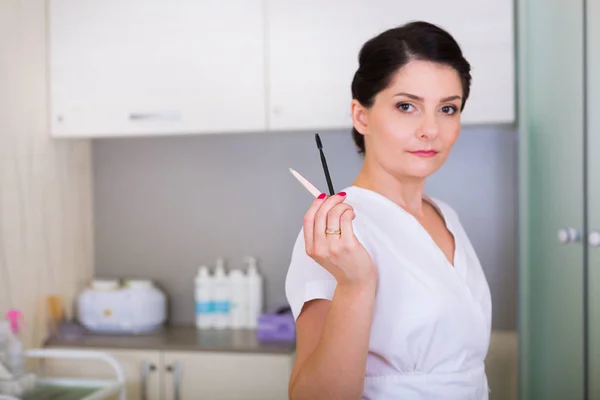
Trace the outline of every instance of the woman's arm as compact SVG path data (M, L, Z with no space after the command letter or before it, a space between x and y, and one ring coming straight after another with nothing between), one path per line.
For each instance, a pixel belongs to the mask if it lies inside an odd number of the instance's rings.
M325 399L330 400L339 399L348 400L361 398L363 391L366 363L375 295L375 279L352 285L337 285L333 300L314 300L306 304L297 321L297 336L296 359L289 386L289 399L294 400L310 399L314 400Z
M353 208L344 202L345 192L328 198L324 194L314 201L305 216L303 225L306 253L333 276L338 284L331 300L314 300L306 304L297 319L297 357L289 387L289 397L293 400L339 399L344 400L358 399L362 397L372 317L377 281L376 269L368 252L355 236L352 222L355 217Z

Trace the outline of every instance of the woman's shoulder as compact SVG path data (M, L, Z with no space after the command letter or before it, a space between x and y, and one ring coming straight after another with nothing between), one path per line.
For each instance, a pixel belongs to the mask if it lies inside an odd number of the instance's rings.
M349 204L356 211L358 211L357 216L369 212L376 212L377 210L381 210L381 201L390 201L381 195L375 192L356 186L349 186L341 190L346 193L346 198L345 203Z
M341 190L346 193L345 203L352 207L355 215L355 218L353 222L353 226L355 230L368 230L370 224L365 222L373 217L374 212L378 209L376 203L377 199L372 198L369 192L355 186L349 186Z
M357 216L371 217L373 219L378 219L382 217L389 216L389 212L398 208L399 206L380 194L369 190L354 186L351 186L344 189L347 195L346 203L350 205L355 209ZM447 202L437 197L424 195L424 198L430 202L444 217L453 219L458 222L459 218L458 214L452 206Z

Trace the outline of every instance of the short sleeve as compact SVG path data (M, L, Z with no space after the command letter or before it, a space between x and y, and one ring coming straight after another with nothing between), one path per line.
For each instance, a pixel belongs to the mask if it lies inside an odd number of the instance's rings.
M294 318L297 319L305 303L311 300L318 299L332 300L337 283L334 277L325 269L306 254L303 229L298 236L293 249L290 263L286 278L285 288L287 300L291 308Z

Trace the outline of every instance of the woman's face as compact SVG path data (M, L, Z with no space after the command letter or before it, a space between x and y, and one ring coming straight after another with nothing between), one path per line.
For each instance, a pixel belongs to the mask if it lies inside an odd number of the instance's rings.
M426 178L442 166L459 135L460 129L460 108L463 94L460 77L454 69L445 65L426 61L412 60L398 71L387 88L377 94L372 107L365 109L355 102L353 106L353 115L356 129L365 136L366 160L377 163L387 171L395 176L402 178Z

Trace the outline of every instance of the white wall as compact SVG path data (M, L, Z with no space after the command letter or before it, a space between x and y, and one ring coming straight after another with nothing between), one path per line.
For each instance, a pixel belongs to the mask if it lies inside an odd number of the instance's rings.
M24 338L27 345L38 345L45 335L46 322L45 311L45 297L52 293L61 295L69 302L91 274L93 262L91 179L91 155L89 141L62 142L50 140L47 129L46 74L46 3L42 0L1 0L0 5L0 314L4 314L9 307L22 308L27 323Z

